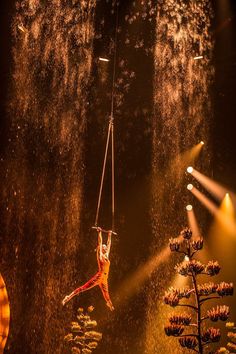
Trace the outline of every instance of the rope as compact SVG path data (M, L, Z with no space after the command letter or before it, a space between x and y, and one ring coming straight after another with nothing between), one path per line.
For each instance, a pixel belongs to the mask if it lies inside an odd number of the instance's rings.
M115 168L114 147L114 110L115 90L116 69L117 55L117 49L118 33L119 13L119 3L117 0L116 6L117 4L116 16L116 20L115 41L114 53L113 66L113 73L112 86L111 107L111 118L110 116L111 122L111 145L112 153L112 230L116 229L115 228Z
M113 119L114 111L114 100L115 88L116 70L117 52L117 48L118 30L118 26L119 14L118 9L119 3L117 2L116 20L115 40L114 53L113 64L113 68L112 85L111 103L111 119Z
M115 228L115 167L114 150L114 129L113 120L111 123L111 134L112 152L112 230L116 229Z
M107 138L105 151L105 155L104 157L102 173L100 187L99 191L99 195L98 199L97 208L95 222L95 226L97 226L98 222L99 213L101 201L101 199L103 188L104 179L106 164L107 160L107 156L109 143L110 138L111 124L111 120L109 123Z
M111 111L108 129L107 140L106 142L105 153L103 164L102 174L101 179L98 200L96 214L95 223L95 227L99 226L98 225L98 221L102 195L104 180L105 172L107 161L108 150L110 139L111 134L111 157L112 177L111 175L112 181L112 199L111 203L112 213L112 231L114 231L115 225L115 169L114 146L114 111L115 89L116 70L117 52L117 47L118 27L118 23L119 15L118 8L119 4L117 0L116 24L115 39L114 55L113 62L112 89L111 98Z

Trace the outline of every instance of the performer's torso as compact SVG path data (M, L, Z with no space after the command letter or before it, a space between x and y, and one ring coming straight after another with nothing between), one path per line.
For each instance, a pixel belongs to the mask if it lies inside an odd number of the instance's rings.
M108 259L104 257L103 256L103 260L100 260L100 270L104 275L108 275L110 266L110 262L109 259Z
M109 278L108 277L110 265L110 260L104 255L102 255L102 259L100 259L99 254L99 252L97 256L98 264L99 272L100 272L103 279Z

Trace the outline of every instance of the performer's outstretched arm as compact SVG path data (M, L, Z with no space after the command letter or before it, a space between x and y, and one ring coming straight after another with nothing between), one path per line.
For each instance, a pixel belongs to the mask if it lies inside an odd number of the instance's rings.
M107 247L107 251L108 257L109 257L111 245L111 241L112 231L108 231Z
M100 261L102 258L102 231L99 227L98 232L98 247Z

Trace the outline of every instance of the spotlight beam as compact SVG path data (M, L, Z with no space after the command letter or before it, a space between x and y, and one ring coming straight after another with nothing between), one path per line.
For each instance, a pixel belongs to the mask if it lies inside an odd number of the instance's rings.
M161 252L155 255L148 260L145 264L140 266L134 273L122 282L122 283L116 291L117 297L118 302L121 302L130 297L139 291L142 286L146 281L152 274L162 263L166 262L169 257L171 253L169 247L165 247Z
M195 161L198 157L200 153L203 146L202 141L191 148L190 149L178 154L175 158L173 158L168 166L168 170L173 171L178 170L180 167L183 171L189 164L194 164Z
M233 204L231 199L229 193L226 193L224 198L221 203L218 214L218 221L220 221L221 225L222 228L230 235L236 235L236 229L235 212Z
M191 191L200 202L215 216L215 218L229 230L232 230L232 232L236 232L236 224L234 216L234 211L232 202L230 200L230 204L229 205L229 199L230 197L226 195L221 204L220 208L217 207L213 202L197 189L194 187ZM227 200L228 202L228 203L226 207Z
M193 169L193 171L191 173L194 178L208 191L216 198L220 201L224 198L225 195L228 191L228 189L227 189L218 183L214 181L210 178L201 173L195 169Z
M188 210L187 214L189 227L190 227L193 233L193 237L199 237L201 234L199 226L194 212L194 211L193 207L192 210Z
M191 190L191 192L213 215L216 215L218 211L217 205L213 203L213 202L197 189L198 188L193 187Z

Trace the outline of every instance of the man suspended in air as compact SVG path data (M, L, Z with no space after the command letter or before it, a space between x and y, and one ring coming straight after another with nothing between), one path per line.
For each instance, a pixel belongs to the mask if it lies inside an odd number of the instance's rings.
M110 264L109 256L110 252L111 244L111 239L112 231L108 231L108 235L107 244L103 244L102 237L102 228L96 227L98 234L97 256L98 268L98 272L87 282L83 285L74 290L71 294L67 296L63 299L62 304L64 305L73 298L73 297L98 285L100 288L107 305L112 312L114 308L110 298L108 288L108 279Z

